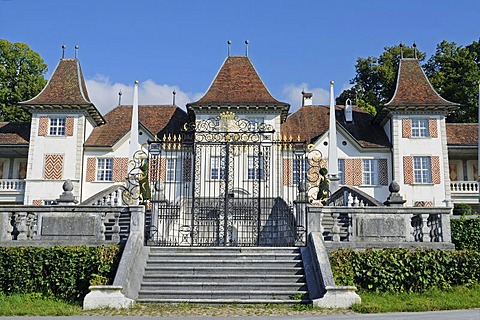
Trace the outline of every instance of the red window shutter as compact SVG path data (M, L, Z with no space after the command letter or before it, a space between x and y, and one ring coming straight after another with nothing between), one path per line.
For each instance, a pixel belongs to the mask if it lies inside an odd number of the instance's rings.
M126 180L128 168L128 158L122 158L124 157L120 158L114 158L113 161L113 173L112 177L114 182L121 182Z
M159 176L158 176L160 180L165 181L166 181L166 158L162 158L164 157L160 158L159 169Z
M49 123L49 118L47 117L40 117L39 120L38 135L41 136L46 136L48 135Z
M404 156L403 159L404 179L404 183L406 184L410 184L410 185L414 183L413 161L413 157L409 156Z
M388 185L388 166L387 159L380 159L378 160L379 172L379 184L382 185Z
M430 137L435 138L439 137L438 136L437 121L436 119L429 119L428 123L429 125L429 133Z
M362 159L358 158L352 158L348 159L344 159L345 174L344 172L345 180L345 185L351 185L358 186L362 184L363 180L363 166Z
M292 185L293 179L293 162L291 158L284 158L283 161L283 185Z
M431 165L432 179L432 183L435 184L439 184L441 183L440 164L440 160L439 156L432 156L431 159Z
M96 165L97 159L92 157L88 157L90 158L87 158L87 162L86 179L87 182L91 182L96 181Z
M411 119L407 118L403 118L405 119L402 119L402 137L405 138L411 138L412 130L412 123Z
M66 117L65 132L66 136L73 136L74 130L74 118L72 117Z

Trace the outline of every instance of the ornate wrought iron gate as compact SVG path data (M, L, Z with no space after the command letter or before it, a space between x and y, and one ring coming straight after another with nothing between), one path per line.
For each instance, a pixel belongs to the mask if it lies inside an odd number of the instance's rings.
M146 224L146 245L177 246L287 246L302 244L305 240L305 215L294 208L294 201L298 194L299 186L307 180L312 167L306 160L306 145L302 142L294 142L292 138L275 139L275 132L270 125L239 119L229 112L218 117L186 125L180 136L164 136L161 140L150 142L143 158L143 170L148 174L144 176L139 192L150 201L151 214Z

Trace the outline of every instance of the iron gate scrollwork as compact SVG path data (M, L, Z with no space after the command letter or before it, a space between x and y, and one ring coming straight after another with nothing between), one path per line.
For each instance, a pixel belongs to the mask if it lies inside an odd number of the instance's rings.
M180 135L166 135L155 141L150 141L147 148L140 157L144 163L137 166L146 176L140 175L137 180L147 181L143 187L138 187L137 193L148 199L150 209L146 222L146 245L173 246L281 246L304 245L306 236L306 218L304 212L298 212L301 206L293 206L299 195L303 199L314 197L309 190L313 190L318 179L311 168L321 165L322 158L309 156L306 143L290 138L276 136L271 125L238 118L232 113L226 112L217 117L186 124Z

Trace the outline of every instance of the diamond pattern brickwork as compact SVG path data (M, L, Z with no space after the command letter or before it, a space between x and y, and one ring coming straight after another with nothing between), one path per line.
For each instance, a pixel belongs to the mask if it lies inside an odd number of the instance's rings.
M121 182L126 180L128 169L128 158L124 157L120 157L118 158L114 158L113 161L113 181L116 182Z
M32 202L33 205L35 206L39 206L43 205L43 200L39 199L34 199Z
M46 154L44 160L44 179L47 180L61 180L63 175L63 167L64 157L63 155L55 154Z
M414 207L433 207L433 202L431 201L415 201L414 203Z
M379 184L382 185L388 185L388 168L387 159L379 159L379 163L378 161L379 167Z
M66 117L65 130L66 137L67 136L73 136L74 132L74 118L72 117Z
M283 159L283 185L291 185L293 181L293 162L291 158L285 158L287 159Z
M438 136L438 132L437 121L436 119L429 119L428 123L429 125L429 133L430 137L435 138L439 137Z
M358 186L362 184L363 180L363 168L362 159L358 158L352 158L350 159L345 159L345 184L347 185L351 185Z

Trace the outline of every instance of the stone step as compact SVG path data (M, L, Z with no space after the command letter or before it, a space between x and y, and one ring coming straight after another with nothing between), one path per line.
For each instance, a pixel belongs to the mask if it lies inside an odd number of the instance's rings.
M148 290L140 289L138 299L173 299L171 298L179 299L238 299L242 300L247 299L258 299L281 300L285 300L294 299L295 297L308 294L306 290L254 290L256 291L248 290L193 290L183 291L174 289L172 290Z
M188 259L192 260L195 259L204 260L209 259L216 260L220 259L221 260L233 259L242 261L246 259L256 259L265 258L271 260L301 260L301 253L295 253L257 252L244 252L240 253L234 252L190 252L192 253L165 252L150 252L149 259L157 261L161 260L161 261L173 259Z
M173 275L145 274L143 280L145 283L150 282L162 283L174 281L177 283L193 282L197 281L202 282L231 282L254 283L258 282L265 283L292 283L301 284L307 282L304 274L296 275L287 274L281 275L263 274L265 275L251 274L246 275L238 274L183 274Z
M252 275L303 275L304 273L303 266L288 267L290 268L273 266L263 267L244 266L240 264L233 266L226 267L210 266L207 267L203 266L189 266L187 267L180 265L176 267L162 266L154 265L156 266L148 265L148 261L145 270L145 275L153 274L156 275L160 274L165 275L179 275L177 274L186 275L210 274L227 275L231 274Z
M198 259L188 260L179 260L181 259L173 260L159 260L149 259L146 266L159 265L166 267L175 267L179 266L183 267L194 266L199 266L234 267L240 264L244 267L267 267L271 266L287 268L296 267L302 267L302 260L283 260L251 259L247 259L235 260L231 259L223 260L202 260Z
M203 304L281 304L290 305L301 303L308 303L311 301L308 299L284 299L286 300L278 299L224 299L226 298L214 299L209 298L205 299L191 299L185 298L181 299L177 298L140 298L136 301L141 303L176 304L182 303Z
M141 290L155 290L159 288L163 290L174 290L176 289L182 291L198 291L237 290L260 291L271 290L294 291L307 290L306 283L284 283L280 282L276 283L270 282L271 283L255 282L246 283L242 282L148 282L144 280L141 285Z
M186 246L184 247L181 246L177 247L150 247L150 254L165 253L194 253L201 254L199 253L209 254L242 253L246 253L250 254L254 253L269 254L300 254L300 249L297 247L198 247Z

